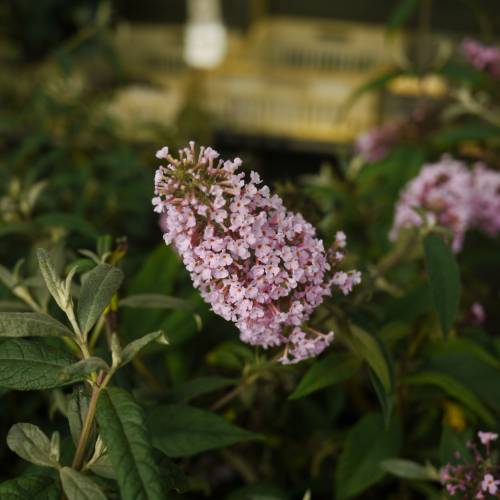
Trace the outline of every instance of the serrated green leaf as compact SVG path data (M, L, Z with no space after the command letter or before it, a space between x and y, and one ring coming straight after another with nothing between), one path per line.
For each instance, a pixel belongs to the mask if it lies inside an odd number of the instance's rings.
M125 307L155 309L175 309L192 311L195 307L189 301L175 297L159 294L140 294L130 295L120 300L118 305Z
M138 353L141 350L149 344L153 342L157 342L161 344L168 345L168 341L164 334L162 330L150 333L128 344L123 350L121 354L121 366L123 366L130 362Z
M39 476L23 476L0 483L0 498L7 500L25 500L29 499L36 500L60 500L61 492L58 482L51 477Z
M12 312L0 313L0 337L23 337L46 336L72 336L72 332L63 324L46 314L34 313Z
M77 378L80 379L84 378L88 375L99 370L103 370L108 371L109 367L107 363L102 359L97 357L89 357L67 366L61 370L59 375L62 380L68 380Z
M77 313L79 324L82 330L83 334L87 334L94 325L104 310L109 304L114 294L120 286L123 280L123 272L116 267L106 264L100 264L87 274L81 288Z
M48 346L41 341L18 339L9 339L0 343L0 387L21 390L34 390L49 389L64 385L70 381L63 381L58 377L61 370L73 363L75 359L66 352Z
M405 479L414 480L435 481L439 481L439 472L431 465L422 465L410 460L398 458L384 460L380 464L380 466L384 471L401 478Z
M444 337L446 338L458 313L460 298L460 275L458 266L454 256L451 250L440 237L434 234L429 234L425 239L424 244L426 264L430 285L433 304L440 322Z
M144 416L142 410L131 395L125 390L118 388L110 388L103 391L98 399L96 416L99 426L100 434L108 452L109 457L116 473L122 500L155 500L164 496L157 466L153 458L153 450L144 420Z
M216 414L208 411L184 405L161 405L147 410L147 425L151 432L154 446L170 457L180 457L193 455L208 450L229 446L238 442L259 439L258 435L235 426Z
M42 466L57 468L59 467L56 457L51 453L51 443L47 436L35 425L28 423L17 423L11 427L7 435L7 445L12 451L25 460L34 464Z
M432 371L425 371L409 376L404 379L405 383L413 385L432 385L440 388L449 395L462 403L486 422L490 426L495 426L495 419L491 413L477 397L477 396L464 385L450 376L443 373Z
M301 380L295 390L289 397L289 399L297 399L319 390L347 379L354 375L359 369L361 365L360 359L349 354L341 353L334 353L314 363Z
M89 477L69 467L63 467L60 471L60 477L63 490L68 500L106 500L106 497L97 484Z
M391 426L386 430L381 414L368 414L356 423L347 434L343 450L339 458L335 475L337 498L343 500L358 495L377 482L383 477L384 472L380 467L381 461L397 456L401 447L401 431L399 422L396 418L392 419Z

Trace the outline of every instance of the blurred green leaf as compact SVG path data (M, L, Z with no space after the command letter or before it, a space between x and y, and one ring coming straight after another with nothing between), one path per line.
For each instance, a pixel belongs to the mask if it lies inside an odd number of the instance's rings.
M350 339L351 346L355 353L365 360L375 373L379 379L386 393L391 393L392 385L390 370L380 346L375 338L367 332L355 325L351 325L350 330L352 336Z
M29 499L36 500L60 500L61 492L58 482L51 477L39 476L22 476L0 483L0 498L7 500L25 500Z
M58 226L81 234L91 239L97 238L98 232L94 226L85 219L74 214L52 212L52 213L41 215L32 220L36 227L41 227L48 226L46 227Z
M387 28L390 33L406 24L416 11L419 4L419 0L398 0L396 7L392 10L389 16L387 23Z
M290 496L277 485L269 483L260 482L253 484L244 486L234 491L227 496L224 500L289 500Z
M433 466L429 464L424 466L413 461L405 459L396 458L394 459L388 459L381 462L380 467L386 472L403 479L431 481L439 481L440 478L439 473Z
M347 379L355 375L361 366L360 359L349 354L341 353L334 353L314 363L300 381L298 385L288 399L297 399L319 390Z
M446 338L458 313L460 298L460 274L457 262L451 250L440 237L434 234L429 234L425 239L424 244L426 264L430 284L432 300L441 325L444 337Z
M170 457L179 457L190 456L207 450L226 447L238 442L259 439L258 435L235 426L216 414L205 410L183 405L163 405L147 409L147 424L152 436L154 446Z
M343 450L339 458L335 474L336 493L339 500L343 500L358 495L377 482L383 477L384 472L380 467L381 461L398 456L401 446L401 431L398 419L394 418L390 427L386 429L381 414L367 414L352 427L347 434Z
M136 295L131 295L124 298L119 301L119 305L123 307L154 309L171 309L194 310L193 305L188 301L174 297L158 294L134 294Z
M459 401L481 418L486 423L491 426L495 426L495 419L489 410L483 404L474 393L461 383L448 375L442 373L430 371L426 371L415 374L405 378L404 382L411 385L432 385L441 389L450 396Z
M459 125L453 125L437 132L433 135L432 140L436 147L445 150L449 150L461 142L475 140L485 140L497 138L500 136L500 127L477 121L473 121Z
M178 384L168 391L166 401L170 403L185 403L201 395L221 389L225 387L233 386L239 383L238 379L229 378L217 376L207 376L193 379L181 384Z

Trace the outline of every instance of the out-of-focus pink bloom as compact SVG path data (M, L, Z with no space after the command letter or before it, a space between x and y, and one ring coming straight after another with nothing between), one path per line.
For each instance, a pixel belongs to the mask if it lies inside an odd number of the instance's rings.
M492 236L496 235L500 230L500 173L496 171L486 168L484 164L479 164L474 168L472 176L473 182L473 194L472 198L473 210L473 216L472 225Z
M469 320L472 324L479 325L483 324L486 318L486 314L483 307L479 302L476 302L472 304L472 305L469 312Z
M493 441L497 440L498 438L498 434L490 432L486 432L478 431L478 436L482 444L486 446L487 445Z
M475 40L468 38L463 42L462 47L463 52L466 58L471 65L478 69L486 72L496 79L500 79L500 48L491 46L486 46Z
M478 229L492 236L500 233L500 173L487 168L483 165L477 165L472 171L468 169L465 163L455 160L448 156L443 156L439 163L424 165L418 176L409 182L403 190L396 206L394 223L390 235L391 240L395 240L402 228L418 226L425 224L436 224L449 229L452 234L452 247L455 252L461 251L466 231L470 229Z
M482 482L481 485L483 491L488 493L492 495L496 494L498 490L498 486L500 483L500 481L494 479L493 475L489 474L485 474Z
M191 275L194 284L215 313L236 324L244 342L265 347L284 346L284 353L279 360L283 363L291 363L320 354L333 340L333 332L324 334L304 325L314 310L335 287L346 294L361 280L360 272L354 271L345 272L336 270L344 255L345 235L339 232L331 248L326 252L322 241L316 237L314 228L300 215L287 211L278 195L272 195L268 186L259 186L262 181L257 173L251 171L249 180L237 171L242 162L239 158L229 161L218 160L219 154L211 148L201 147L197 155L192 141L190 146L180 151L178 160L167 153L168 165L159 167L155 176L155 211L161 213L165 243L174 245Z
M361 155L364 161L369 162L375 162L383 159L401 139L401 128L402 124L398 121L392 121L362 134L358 137L355 146L356 152Z
M472 219L472 182L470 173L465 164L445 155L439 163L425 165L418 176L408 183L404 189L396 206L395 220L390 235L391 240L395 240L400 230L405 227L419 226L426 222L430 224L436 224L450 229L452 236L452 248L456 253L461 249L466 231L469 227ZM418 213L418 208L424 213Z

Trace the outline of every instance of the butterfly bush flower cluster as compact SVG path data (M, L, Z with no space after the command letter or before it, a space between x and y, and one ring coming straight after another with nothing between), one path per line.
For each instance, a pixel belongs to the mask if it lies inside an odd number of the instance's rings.
M455 252L461 251L466 231L470 229L478 229L492 236L500 232L500 173L487 168L483 165L478 165L470 171L465 164L448 156L444 156L439 163L425 165L418 176L411 181L403 190L396 207L394 223L390 235L391 240L395 240L403 227L419 226L425 223L432 225L436 224L449 229L452 234L452 247Z
M466 39L462 45L462 50L465 57L471 65L480 70L489 73L494 79L500 79L500 48L498 47L488 46L484 45L477 41L472 39Z
M196 287L215 313L236 324L244 342L266 348L283 346L280 362L287 364L318 355L332 342L333 332L324 334L304 325L315 309L336 288L347 295L361 279L359 271L339 271L338 266L343 259L346 240L344 233L338 232L331 248L326 251L322 241L316 237L314 228L300 215L288 211L279 196L271 194L256 172L251 172L248 180L243 172L237 172L242 163L239 158L229 161L219 160L219 154L210 147L201 147L197 152L192 141L188 147L180 151L178 159L171 156L166 147L157 152L157 157L167 161L156 171L154 209L160 214L165 243L174 247L181 257Z
M401 123L395 120L361 134L357 139L355 146L356 152L368 163L379 161L386 157L394 147L401 140Z
M468 441L467 446L472 457L472 461L465 461L461 454L456 451L455 456L456 464L449 463L442 468L440 476L441 482L450 496L454 496L465 499L485 499L493 497L496 498L500 495L500 483L498 466L494 462L493 455L490 444L498 439L498 434L490 432L486 432L478 431L478 438L481 444L478 446L477 442Z

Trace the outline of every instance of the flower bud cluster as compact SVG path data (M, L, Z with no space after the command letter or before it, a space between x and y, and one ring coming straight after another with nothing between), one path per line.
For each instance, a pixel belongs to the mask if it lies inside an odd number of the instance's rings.
M466 39L462 45L463 54L471 65L480 70L489 73L494 79L500 79L500 48L492 46L487 46L482 44L476 40L470 39Z
M263 185L258 174L251 171L249 179L245 179L245 172L237 172L242 162L239 158L229 161L220 160L218 153L209 147L196 151L192 141L189 146L179 152L179 158L173 158L165 147L158 152L156 157L167 160L167 165L158 167L155 178L155 211L162 214L162 224L165 242L174 246L191 275L194 285L215 313L236 324L244 342L266 348L281 346L285 349L280 361L287 364L317 355L329 345L333 338L333 332L323 334L303 325L334 287L347 295L360 280L360 273L356 271L345 272L337 269L344 256L345 236L342 232L337 233L336 240L327 253L322 242L316 237L314 228L300 215L287 211L280 198Z

